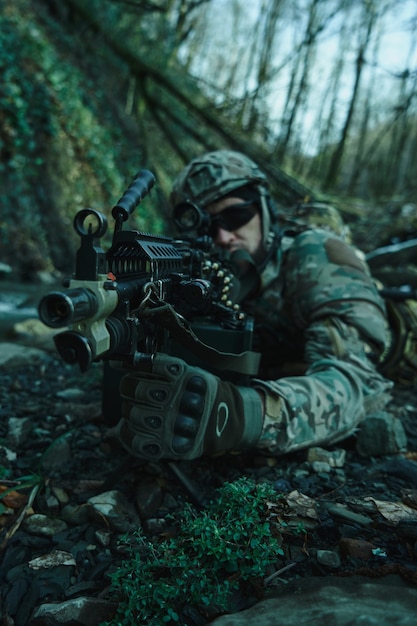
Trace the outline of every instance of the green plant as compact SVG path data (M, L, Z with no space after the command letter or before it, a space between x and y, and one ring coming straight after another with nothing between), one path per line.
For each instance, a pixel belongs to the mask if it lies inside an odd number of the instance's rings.
M129 555L112 577L112 594L118 602L117 613L111 622L107 622L107 626L126 626L140 624L155 626L163 624L183 624L181 613L187 605L203 611L209 607L215 607L219 610L227 610L231 591L237 589L243 581L257 582L264 577L269 567L275 564L278 556L283 554L279 529L269 518L268 501L277 500L277 495L271 487L263 484L256 484L246 479L241 479L235 482L225 484L218 492L218 497L201 513L188 504L172 518L178 528L177 536L158 543L151 543L139 529L133 536L122 538Z

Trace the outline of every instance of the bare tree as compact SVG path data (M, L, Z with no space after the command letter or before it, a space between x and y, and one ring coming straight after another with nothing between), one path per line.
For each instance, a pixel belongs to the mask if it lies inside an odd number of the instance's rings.
M377 5L379 0L362 0L362 4L361 9L363 21L359 30L356 54L354 78L352 89L347 108L345 119L342 126L339 139L331 158L328 171L325 179L324 186L325 190L334 187L339 171L345 146L348 137L359 92L363 71L366 61L365 55L371 42L371 36L377 22L378 16Z

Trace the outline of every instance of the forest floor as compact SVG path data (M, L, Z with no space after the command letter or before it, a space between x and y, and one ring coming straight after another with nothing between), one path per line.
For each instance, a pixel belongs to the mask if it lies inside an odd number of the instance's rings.
M0 518L0 590L2 598L3 624L11 625L72 623L94 625L108 618L114 605L108 603L109 575L117 569L125 555L119 543L121 537L138 525L155 540L166 532L166 516L190 501L201 507L212 498L218 486L243 476L258 482L267 482L285 499L292 522L304 530L284 538L283 571L276 584L304 577L347 577L359 575L374 579L394 574L413 587L417 585L417 391L395 388L389 411L400 419L407 435L407 447L395 454L376 456L360 456L356 448L356 438L352 437L330 451L328 462L319 461L300 453L276 460L250 453L169 465L144 463L126 456L102 418L101 395L102 374L99 364L83 376L48 351L27 350L0 367L0 467L2 474L0 489L13 489L8 497L1 501L4 510ZM87 612L60 622L59 608L80 598L95 599ZM39 607L55 607L48 620L40 618ZM183 623L197 625L207 623L195 614ZM115 493L120 500L114 504Z

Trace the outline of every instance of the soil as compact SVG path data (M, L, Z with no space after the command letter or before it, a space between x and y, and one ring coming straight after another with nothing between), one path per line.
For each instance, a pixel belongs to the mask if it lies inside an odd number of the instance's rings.
M240 476L268 482L284 496L300 493L311 498L318 510L318 520L309 519L299 511L294 516L305 530L298 537L293 534L286 539L283 565L292 564L284 578L332 575L341 576L361 575L379 577L391 573L397 574L414 587L417 583L417 462L417 397L413 389L396 388L390 408L401 420L408 437L407 451L390 456L362 457L357 454L354 436L337 447L347 454L342 468L322 468L307 461L305 452L271 460L251 453L176 464L150 464L128 457L111 434L111 426L103 422L101 402L102 370L98 364L86 374L81 374L46 351L40 362L0 369L0 421L2 488L15 490L6 500L7 509L1 516L1 566L0 589L3 601L3 624L21 626L40 622L31 621L36 608L47 602L61 602L78 597L107 598L111 576L125 556L118 543L124 529L87 506L91 497L114 490L122 493L135 510L146 533L156 536L163 531L165 517L188 500L201 507L212 498L217 487ZM31 560L59 549L74 556L76 568L60 567L35 569L28 565ZM36 533L27 526L27 520L35 513L66 522L60 530ZM388 517L370 498L416 511L404 519ZM341 559L335 564L317 558L320 550L329 551ZM189 624L205 623L190 617ZM11 428L13 424L22 426L17 432Z

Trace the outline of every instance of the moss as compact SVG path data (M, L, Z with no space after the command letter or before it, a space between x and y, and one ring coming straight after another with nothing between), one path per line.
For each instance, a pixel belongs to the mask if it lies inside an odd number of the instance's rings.
M4 182L0 204L0 260L10 264L18 276L27 278L30 267L33 272L54 267L65 273L71 272L77 242L72 227L73 216L81 208L92 206L110 215L110 210L142 165L143 156L137 131L132 121L126 118L118 97L112 98L104 82L109 80L108 69L121 86L126 72L120 63L111 68L106 58L80 59L76 43L48 13L46 5L17 0L12 7L0 7L0 69L3 79L0 85L0 171ZM151 208L136 217L143 229L161 231L164 227L159 214ZM29 247L34 252L28 256L24 251ZM131 133L126 133L126 126L130 124Z

